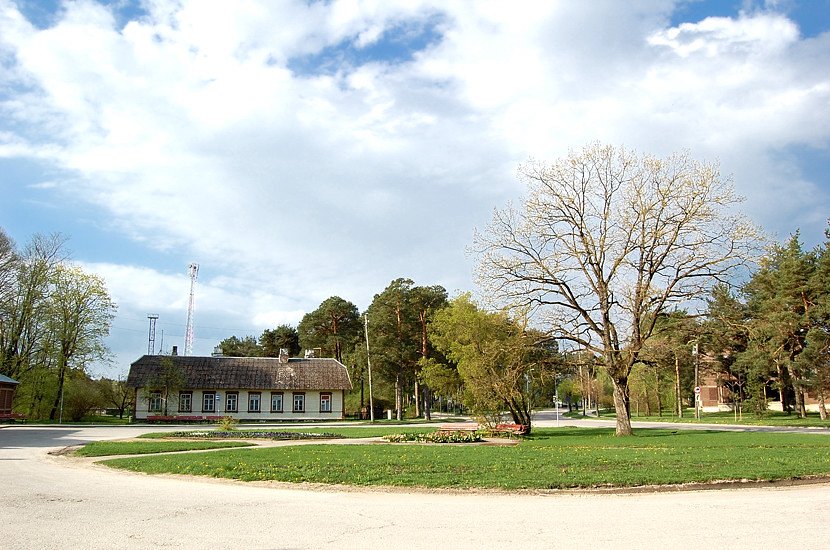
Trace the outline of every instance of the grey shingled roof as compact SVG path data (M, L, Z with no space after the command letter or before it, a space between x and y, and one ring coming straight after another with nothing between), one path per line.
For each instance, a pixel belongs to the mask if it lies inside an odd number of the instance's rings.
M19 384L19 382L7 376L0 374L0 383L17 384Z
M325 358L290 358L287 363L280 363L278 358L169 356L145 355L131 365L126 385L134 388L151 386L163 371L162 359L170 359L183 375L186 382L178 387L182 389L245 389L268 390L351 390L352 386L346 367L335 359Z

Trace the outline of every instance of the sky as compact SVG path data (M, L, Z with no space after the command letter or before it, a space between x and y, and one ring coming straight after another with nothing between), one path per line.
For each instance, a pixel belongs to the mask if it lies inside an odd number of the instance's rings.
M103 278L118 308L108 340L112 361L92 366L93 374L119 378L148 348L149 314L158 314L155 351L183 350L190 288L189 263L200 264L195 290L193 355L208 355L224 337L253 335L285 323L294 325L329 296L341 296L363 311L394 278L405 277L420 285L442 285L452 294L475 290L469 248L475 228L486 228L494 211L523 196L515 169L529 158L552 161L596 141L660 156L687 149L698 160L717 161L745 200L742 210L776 240L800 230L806 248L823 241L830 207L830 0L716 0L406 1L102 0L56 1L0 0L0 227L22 247L34 233L67 235L74 262Z

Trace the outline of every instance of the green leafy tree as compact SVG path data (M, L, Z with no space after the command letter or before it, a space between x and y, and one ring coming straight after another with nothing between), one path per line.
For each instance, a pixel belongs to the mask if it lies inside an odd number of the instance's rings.
M745 288L751 318L747 353L751 352L757 365L768 363L774 366L783 409L789 411L789 392L794 393L796 409L800 417L806 417L805 396L808 377L808 366L797 360L807 344L807 336L812 324L812 310L817 301L809 284L816 267L815 256L804 252L799 241L799 234L795 233L783 246L775 244L769 254L762 259L761 266L754 274Z
M394 381L396 418L400 421L403 417L404 403L404 388L408 379L413 380L420 356L420 335L417 323L417 314L411 302L412 280L400 278L391 282L382 293L376 295L368 309L372 360L373 365L377 365L378 371Z
M50 288L54 270L69 256L64 248L66 238L58 233L48 236L36 234L19 254L11 250L12 243L7 237L3 239L3 266L6 271L3 275L3 293L0 297L0 373L20 381L26 372L33 369L48 369L51 355L48 321L51 317Z
M61 264L52 272L50 297L51 313L48 323L55 351L55 366L58 381L57 390L50 418L55 419L57 414L67 371L71 366L82 371L90 361L106 359L109 351L104 342L115 314L116 306L110 297L103 279L93 274L85 273L81 268Z
M686 152L662 159L594 143L549 165L532 160L519 167L519 175L529 189L519 208L498 209L486 231L476 233L474 249L478 257L476 277L486 294L510 306L537 312L546 323L550 334L600 357L613 383L617 435L632 435L628 389L629 373L653 333L659 314L697 296L705 295L710 286L744 263L752 254L759 237L755 228L733 209L739 201L729 180L722 179L717 164L693 161Z
M297 329L287 324L283 324L273 329L265 329L259 339L259 344L261 351L263 357L279 357L280 350L284 349L288 350L290 356L295 357L300 353L301 348L299 342L299 337Z
M252 336L246 336L240 339L234 335L221 341L219 345L223 355L229 357L259 357L263 355L263 351L256 339Z
M316 310L305 315L298 326L299 343L302 348L308 350L320 348L323 356L333 357L342 363L344 351L354 348L354 344L360 337L362 326L358 309L354 304L334 295L323 302Z
M121 418L135 406L135 392L126 386L126 380L115 380L104 378L97 380L98 392L105 407L115 409Z
M164 415L169 415L169 399L170 395L174 395L179 389L183 387L187 379L184 372L175 362L175 357L170 356L166 356L161 358L161 370L157 375L148 380L145 390L145 394L149 401L152 392L160 392L162 397L162 411Z
M503 312L491 313L479 309L468 294L462 294L450 302L447 307L436 312L430 327L430 337L436 347L455 363L465 388L465 404L475 413L491 422L496 422L505 408L515 423L525 426L525 432L530 433L532 404L529 380L535 371L541 373L551 365L552 358L548 349L544 347L523 322L518 322Z
M100 387L96 382L92 380L81 370L73 369L69 373L67 377L66 389L63 401L63 417L71 421L76 422L83 420L86 416L95 411L106 406L106 403L100 392Z
M428 338L428 326L434 313L447 305L447 292L441 285L434 286L416 286L411 289L409 295L410 304L415 317L417 332L419 339L419 359L415 367L416 371L414 379L415 387L416 416L425 416L428 420L430 417L431 400L429 386L421 387L422 378L419 374L422 366L428 364L435 352Z

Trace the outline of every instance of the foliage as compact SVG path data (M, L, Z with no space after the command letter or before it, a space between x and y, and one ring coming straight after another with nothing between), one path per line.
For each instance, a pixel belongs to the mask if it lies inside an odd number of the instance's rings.
M73 371L69 375L69 379L66 385L62 408L63 419L75 422L83 420L88 414L94 410L102 408L105 404L97 383L91 380L81 372Z
M104 343L116 309L101 278L71 264L65 246L66 238L59 234L47 236L34 235L22 250L17 251L11 241L0 228L0 373L15 379L21 383L15 399L15 408L33 419L47 417L57 420L62 396L66 402L65 387L69 377L81 373L94 361L108 361L109 352Z
M646 343L653 335L659 314L706 292L709 286L745 263L758 239L757 231L741 215L732 213L738 201L730 181L721 178L717 164L693 161L688 153L674 154L664 159L594 143L549 165L532 160L519 167L519 177L529 186L520 208L509 207L496 211L492 222L485 231L476 234L474 249L478 256L477 279L486 294L522 310L539 312L550 333L600 357L613 382L618 435L631 435L628 377Z
M357 307L352 303L337 296L332 296L321 303L315 311L306 314L300 322L297 329L300 346L306 350L313 350L319 347L323 357L332 357L342 362L344 352L352 348L361 335L362 325Z
M550 368L553 359L549 349L539 346L539 336L522 324L510 318L504 312L490 313L479 309L468 294L462 294L451 301L449 306L436 313L430 327L430 337L435 346L457 365L457 371L464 384L464 402L470 410L490 423L497 423L502 410L507 410L515 423L530 426L532 406L529 389L529 378L535 369L541 374Z
M217 428L219 432L236 432L236 427L239 423L239 420L229 415L223 417L217 421Z
M246 336L242 338L232 336L221 341L219 345L222 355L228 357L257 357L262 356L262 350L257 341L253 336Z
M262 357L279 357L280 349L287 349L290 357L295 357L300 354L301 348L299 342L299 338L297 329L287 324L283 324L272 330L265 329L259 339L259 344L261 351Z
M436 431L427 433L406 433L392 434L383 436L383 440L394 443L410 442L427 443L472 443L482 441L481 435L477 432L459 431Z
M104 406L108 408L113 408L118 412L119 418L123 418L125 413L135 407L135 393L132 389L127 387L125 380L114 380L103 378L97 382L100 395Z

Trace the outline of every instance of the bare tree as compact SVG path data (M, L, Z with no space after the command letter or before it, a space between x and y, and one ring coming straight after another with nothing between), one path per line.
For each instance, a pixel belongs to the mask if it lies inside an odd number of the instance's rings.
M618 435L631 435L628 376L646 341L652 336L658 314L677 304L701 296L714 281L725 280L729 272L751 258L760 233L744 216L731 210L742 200L733 191L730 178L722 179L717 164L693 161L687 153L673 154L664 159L594 143L549 165L532 160L519 167L518 175L529 187L519 209L511 206L495 212L493 220L484 232L476 232L474 250L477 256L477 279L489 296L518 306L533 308L552 336L573 342L580 348L598 355L613 381Z

